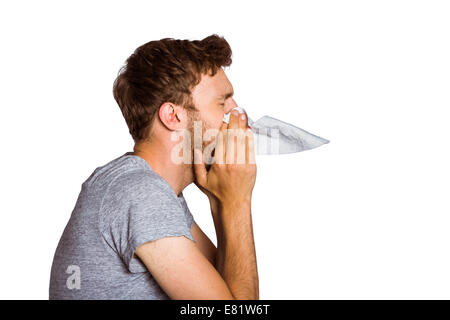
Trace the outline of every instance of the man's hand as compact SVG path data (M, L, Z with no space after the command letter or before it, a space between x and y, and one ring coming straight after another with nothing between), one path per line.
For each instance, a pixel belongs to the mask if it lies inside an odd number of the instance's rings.
M213 194L203 187L196 181L194 181L195 185L207 196L211 204L216 204L218 201L217 197Z
M230 116L229 124L223 123L219 133L217 144L215 149L214 162L207 172L203 158L203 154L197 149L194 150L195 154L194 169L196 181L196 185L206 194L210 200L215 198L221 203L237 203L250 200L256 177L256 165L254 162L254 139L252 131L248 127L245 113L239 114L235 109Z

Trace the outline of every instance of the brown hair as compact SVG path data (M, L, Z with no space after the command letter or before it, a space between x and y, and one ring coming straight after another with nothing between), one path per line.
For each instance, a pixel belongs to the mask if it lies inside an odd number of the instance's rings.
M166 38L156 41L151 41L137 48L120 70L113 86L113 95L121 110L133 138L135 142L148 139L153 119L159 108L165 102L171 102L192 111L196 111L190 91L200 82L202 74L210 73L211 77L215 75L219 68L231 65L232 61L231 57L232 52L228 42L222 37L214 34L201 40L181 40L170 38Z

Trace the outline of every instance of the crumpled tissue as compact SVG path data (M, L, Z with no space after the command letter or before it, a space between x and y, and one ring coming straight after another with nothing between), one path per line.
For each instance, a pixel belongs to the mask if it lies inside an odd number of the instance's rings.
M291 124L285 122L266 115L254 121L247 116L248 125L251 129L254 135L255 145L255 153L260 155L277 154L286 154L299 152L316 148L331 141L308 132ZM228 123L231 112L224 115L223 122ZM247 114L243 108L238 107L234 108L241 113Z

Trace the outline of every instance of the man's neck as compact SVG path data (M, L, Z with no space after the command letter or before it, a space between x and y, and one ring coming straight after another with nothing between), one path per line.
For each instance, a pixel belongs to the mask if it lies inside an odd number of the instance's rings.
M193 182L193 174L192 167L183 163L179 164L174 163L171 159L171 154L172 146L168 146L155 140L151 142L140 142L135 144L133 154L142 158L149 164L153 171L160 175L171 187L177 196L179 196L186 186Z

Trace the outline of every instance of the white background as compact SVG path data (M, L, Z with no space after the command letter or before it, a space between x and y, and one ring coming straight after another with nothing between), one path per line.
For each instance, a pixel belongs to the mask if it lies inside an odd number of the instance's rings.
M0 96L1 181L0 222L0 299L47 299L51 263L59 238L75 204L81 185L94 169L132 149L132 141L119 109L112 96L112 84L120 67L135 48L149 41L169 37L195 40L216 33L227 39L233 50L233 64L226 71L234 87L236 100L254 120L265 114L291 123L331 141L328 145L301 153L278 156L258 156L258 173L253 200L254 228L262 299L450 299L450 293L449 115L450 99L450 7L447 1L178 1L128 1L17 1L0 4L1 59ZM206 197L192 185L183 191L196 221L215 242L213 226Z

